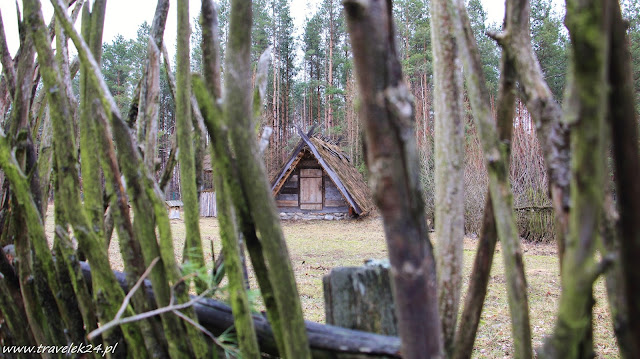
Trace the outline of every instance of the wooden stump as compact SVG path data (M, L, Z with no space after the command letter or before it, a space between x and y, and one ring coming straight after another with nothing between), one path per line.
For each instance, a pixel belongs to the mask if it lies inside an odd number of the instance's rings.
M324 276L323 281L325 301L325 311L327 324L386 335L397 336L397 329L395 311L392 295L389 273L389 265L388 261L367 260L364 267L342 267L333 269L329 275Z

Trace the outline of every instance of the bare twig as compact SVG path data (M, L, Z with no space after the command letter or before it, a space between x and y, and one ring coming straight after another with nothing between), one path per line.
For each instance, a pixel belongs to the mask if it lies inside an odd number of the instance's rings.
M15 93L16 81L16 75L14 65L10 55L6 41L6 37L4 29L4 25L1 12L0 13L0 60L2 64L4 74L7 80L7 86L12 97L13 97Z
M185 315L181 312L177 310L174 310L171 312L185 321L190 324L201 332L209 337L214 343L222 348L226 351L230 351L236 354L241 353L237 349L222 342L203 326L198 323L194 320Z
M126 295L120 308L116 315L116 318L120 318L122 316L126 309L132 296L139 288L143 283L146 278L150 273L154 266L156 265L160 258L156 257L151 263L136 283Z
M203 293L187 302L179 304L174 304L146 312L116 320L116 319L106 323L97 329L88 334L87 338L90 340L107 331L123 324L139 321L145 319L165 313L189 308L214 291L217 288L209 288L203 292Z

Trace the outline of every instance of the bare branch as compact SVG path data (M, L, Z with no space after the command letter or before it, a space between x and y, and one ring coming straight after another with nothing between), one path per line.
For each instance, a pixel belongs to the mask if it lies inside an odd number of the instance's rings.
M425 219L423 197L419 182L418 159L415 142L413 108L409 93L404 83L394 41L391 1L344 1L348 28L352 44L358 85L362 102L360 119L364 121L365 136L367 152L367 164L370 170L370 184L374 192L374 197L383 217L394 286L393 291L399 331L403 347L403 355L409 358L436 358L444 355L440 319L438 312L438 299L435 261Z
M15 95L16 79L15 68L8 49L2 16L1 10L0 13L0 60L2 64L4 74L7 80L7 87L9 88L9 92L12 97Z
M489 173L489 185L496 227L499 239L503 247L503 258L508 280L507 290L512 324L512 331L516 356L520 358L531 358L533 354L531 340L526 280L514 213L512 209L512 198L509 180L509 159L508 152L498 137L498 131L491 114L489 93L487 89L480 56L463 0L455 0L456 6L449 12L455 19L457 28L456 35L460 41L469 97L483 150L485 162ZM503 124L507 129L511 125ZM505 117L502 121L508 121Z
M174 304L146 312L123 318L118 318L106 323L99 328L93 331L87 335L87 339L91 340L111 329L121 325L138 321L156 316L162 314L175 311L182 310L189 308L211 293L211 292L217 288L209 288L198 296L193 298L187 302L179 304Z
M150 273L154 266L156 265L160 258L156 257L151 263L136 283L130 290L125 297L121 306L121 307L117 313L115 318L118 319L122 316L126 309L132 296L139 288Z
M524 102L536 125L536 133L542 148L549 178L549 189L558 225L556 240L558 245L561 268L565 242L565 236L568 231L570 170L570 155L568 127L562 121L562 111L544 79L542 71L531 44L530 27L530 6L528 0L515 0L507 2L505 17L505 27L502 33L496 36L506 55L513 59L517 72L517 78L521 88Z

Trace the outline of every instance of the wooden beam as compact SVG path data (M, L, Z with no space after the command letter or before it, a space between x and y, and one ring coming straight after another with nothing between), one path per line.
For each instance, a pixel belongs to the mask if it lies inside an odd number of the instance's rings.
M300 153L304 146L305 142L301 139L295 149L292 153L291 157L286 166L283 167L279 176L276 181L272 184L272 194L275 196L279 191L282 185L289 175L289 169L294 168L297 163L300 159L296 159L296 153L301 159ZM315 124L308 130L307 136L311 136L313 133L317 125ZM302 133L301 129L297 127L299 132ZM294 165L293 163L295 159L296 163Z
M278 207L298 207L298 201L296 200L276 200L276 203Z
M297 156L294 157L292 156L288 164L284 168L277 180L274 183L272 187L272 194L274 197L278 193L297 165L303 156L302 148L304 144L301 140L301 144L298 147L297 152Z

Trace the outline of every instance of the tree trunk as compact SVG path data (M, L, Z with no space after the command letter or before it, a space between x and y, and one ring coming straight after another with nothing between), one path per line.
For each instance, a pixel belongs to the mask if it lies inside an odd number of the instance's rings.
M631 57L629 51L629 42L626 36L626 27L620 13L619 5L613 3L611 14L611 37L609 51L609 63L608 74L610 83L609 106L609 121L611 130L616 178L617 199L620 216L618 231L621 239L619 244L623 271L623 282L617 284L623 286L622 293L626 293L625 304L628 315L624 319L631 325L620 328L624 333L617 336L622 352L628 358L640 357L640 342L636 340L624 340L620 337L640 338L640 267L636 264L640 254L640 231L636 228L640 222L640 186L637 176L640 171L640 159L638 153L638 121L634 106L634 92L631 67Z
M190 27L188 3L186 0L178 0L178 38L176 82L177 86L176 103L176 115L177 141L179 150L178 155L180 166L181 197L184 204L184 211L186 234L183 256L183 262L192 262L198 267L204 267L204 256L201 242L199 224L199 210L197 194L194 153L192 140L191 100L189 49ZM206 284L199 280L195 280L199 293L205 290Z
M260 242L268 269L268 279L271 284L278 313L280 317L284 350L281 356L292 358L308 358L310 354L304 324L301 306L293 272L282 230L279 224L279 217L257 146L254 122L252 118L251 73L250 58L252 13L251 4L245 1L233 0L231 6L229 30L233 37L229 40L226 55L227 76L225 78L227 93L225 107L226 124L230 127L231 142L239 164L238 169L238 182L245 195L248 210L261 236ZM244 210L239 209L240 217Z
M497 128L493 121L490 105L491 101L484 77L481 59L464 3L460 0L455 0L455 7L450 8L450 14L453 14L456 28L456 36L461 45L461 49L470 100L484 156L485 164L489 173L489 186L498 237L501 243L507 281L507 290L512 326L512 333L514 344L514 357L519 358L531 358L533 354L532 350L527 293L527 287L519 239L513 210L512 195L509 180L509 147L500 142ZM508 121L503 116L500 121ZM509 127L502 122L501 126Z
M609 44L609 0L572 0L567 2L566 22L572 42L570 71L565 111L565 121L571 128L572 177L571 184L571 200L572 208L569 218L569 233L567 237L561 276L562 289L554 332L547 340L541 354L549 358L593 358L592 308L595 303L592 292L594 282L603 270L607 259L598 265L595 258L600 221L603 206L605 165L604 148L605 119L608 103L607 69Z
M433 54L435 117L435 216L437 220L435 226L437 267L438 271L439 306L442 322L445 351L449 357L452 353L462 281L462 265L464 230L464 120L462 72L460 66L458 50L459 44L455 37L453 20L448 11L448 0L436 0L431 3L431 10Z
M370 170L370 181L374 197L383 217L391 267L393 290L403 355L407 358L437 358L443 355L441 327L438 309L435 262L425 220L423 197L420 189L417 150L415 145L413 108L408 91L402 80L402 74L394 42L392 10L390 1L345 1L346 18L351 39L362 106L360 117L364 122L368 166Z
M493 211L491 196L488 189L484 208L483 221L475 259L467 292L463 311L456 337L455 350L453 358L458 359L471 357L484 302L486 295L497 237L496 221ZM497 120L499 137L502 143L511 143L515 103L516 76L513 59L503 52L501 63L501 76L499 86ZM507 153L510 153L510 148L507 144Z

